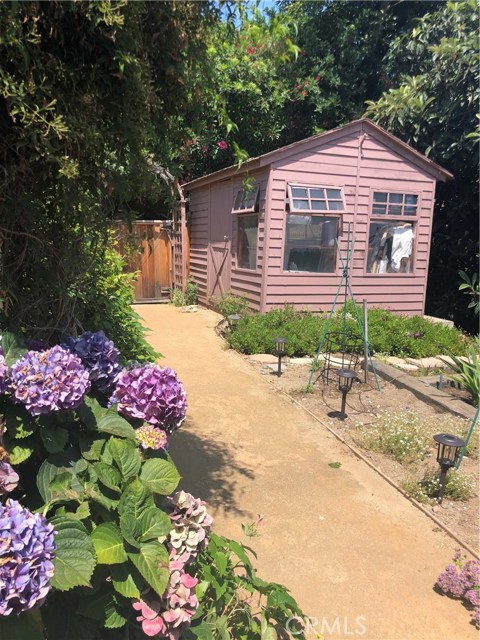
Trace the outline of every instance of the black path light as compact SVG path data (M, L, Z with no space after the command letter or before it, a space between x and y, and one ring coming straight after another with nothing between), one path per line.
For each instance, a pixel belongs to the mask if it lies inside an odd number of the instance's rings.
M232 330L235 329L241 317L239 314L231 314L227 316L227 318L229 325Z
M465 444L463 440L451 434L438 434L433 436L438 448L437 451L437 461L439 464L441 469L440 480L440 486L436 496L440 504L442 503L446 482L447 473L450 468L455 466L459 457L461 451Z
M351 389L354 380L357 379L357 375L355 371L350 369L340 369L335 372L339 379L339 389L342 394L342 402L341 411L339 416L341 420L345 420L347 416L345 411L346 407L346 398L348 393Z
M287 340L284 338L278 337L274 339L275 349L275 354L278 358L278 368L277 375L280 376L281 374L281 358L285 355L286 351L285 352L285 347Z

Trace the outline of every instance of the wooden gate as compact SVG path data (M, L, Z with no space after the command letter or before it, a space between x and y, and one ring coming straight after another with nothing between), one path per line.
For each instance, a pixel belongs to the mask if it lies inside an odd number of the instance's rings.
M135 298L137 302L148 302L169 298L170 290L172 283L172 245L169 228L173 224L169 221L150 220L141 220L133 223L130 235L125 223L118 223L120 246L127 241L139 247L139 253L134 252L128 266L128 270L138 272L138 276L135 285Z

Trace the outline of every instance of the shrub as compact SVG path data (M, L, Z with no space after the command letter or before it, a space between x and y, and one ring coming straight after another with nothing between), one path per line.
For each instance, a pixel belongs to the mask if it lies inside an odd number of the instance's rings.
M177 307L180 307L185 306L185 295L182 290L181 288L172 288L171 291L171 296L170 296L172 304Z
M235 314L243 315L246 314L249 308L249 302L245 297L226 292L222 297L212 299L213 306L218 309L221 314L226 318L230 315Z
M0 411L5 419L0 460L0 623L3 638L57 639L64 636L67 623L69 640L100 640L198 638L253 638L285 636L287 620L303 615L284 587L257 578L244 545L210 534L212 520L203 501L182 491L176 492L180 476L165 447L173 429L179 427L186 412L186 395L174 371L154 365L128 366L113 382L114 390L109 402L91 383L115 347L106 337L80 348L83 360L58 345L44 351L28 351L16 335L4 332L1 338L3 352L1 374L6 383L0 395ZM302 631L296 637L306 640Z
M401 462L410 462L422 458L428 453L431 443L427 438L419 415L412 412L407 412L397 415L392 415L384 411L380 416L378 424L363 431L361 438L361 445L368 450L384 453L391 456Z
M265 314L254 314L243 317L232 334L227 337L231 347L245 354L256 353L274 353L273 339L277 335L287 338L287 355L294 356L314 355L320 346L328 316L315 314L307 311L295 311L293 307L287 305L280 309L275 309ZM439 324L434 324L423 318L398 316L381 309L371 309L369 313L369 346L372 354L378 353L408 357L427 357L449 352L460 355L465 353L468 342L465 336L458 330ZM352 302L347 302L345 321L347 331L355 336L362 337ZM332 315L328 328L328 332L342 332L344 325L343 308ZM229 308L229 313L237 312Z
M436 497L440 487L439 473L438 469L427 470L420 480L412 479L405 480L402 485L405 491L419 502L426 503L432 503ZM451 470L448 473L445 487L444 496L456 501L465 501L474 495L475 487L475 482L472 476L462 474L460 471Z
M125 262L121 255L116 251L117 243L112 235L110 245L103 251L96 253L90 269L76 284L70 287L69 294L77 300L76 316L78 326L81 330L98 331L103 330L119 349L123 363L133 359L139 362L148 362L156 359L160 356L145 339L149 331L143 326L140 315L131 307L135 300L133 284L137 274L124 272Z
M198 286L196 282L191 278L189 278L186 283L185 300L185 305L196 305L198 302Z

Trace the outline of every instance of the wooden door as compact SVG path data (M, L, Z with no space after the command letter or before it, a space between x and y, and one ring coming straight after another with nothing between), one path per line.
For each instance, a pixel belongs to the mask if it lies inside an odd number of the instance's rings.
M231 259L232 207L233 192L231 179L212 186L211 191L210 223L209 232L210 240L208 254L208 286L207 295L209 299L213 297L220 297L230 290Z

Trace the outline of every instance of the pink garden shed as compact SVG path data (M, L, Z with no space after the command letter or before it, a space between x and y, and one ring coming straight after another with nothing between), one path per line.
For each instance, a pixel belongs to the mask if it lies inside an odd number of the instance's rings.
M351 288L357 300L366 299L371 307L383 307L402 314L423 314L424 309L436 181L451 179L451 174L369 120L362 119L249 160L239 170L235 165L185 184L190 206L190 275L198 285L200 302L209 305L227 292L246 297L252 309L263 312L287 303L314 311L327 310L332 305L342 271L335 238L343 255L346 250L346 230L349 222L355 242L350 271Z

